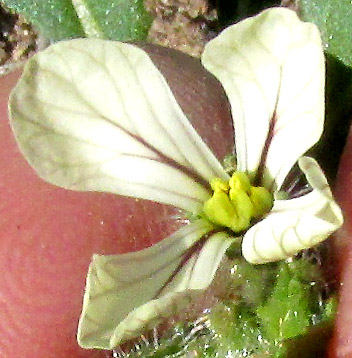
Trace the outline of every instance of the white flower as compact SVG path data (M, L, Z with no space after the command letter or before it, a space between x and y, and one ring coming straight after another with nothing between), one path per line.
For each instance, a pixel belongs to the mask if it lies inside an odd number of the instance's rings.
M22 77L11 96L10 113L13 130L23 152L29 162L45 180L68 189L103 191L170 204L194 214L202 213L205 202L211 197L209 183L212 178L230 179L221 165L189 123L161 74L146 53L134 45L91 39L77 39L56 44L29 60ZM259 176L263 185L273 192L279 190L289 171L297 161L312 189L307 195L288 200L275 200L271 212L243 233L243 255L251 263L261 263L283 259L324 240L342 224L342 213L332 197L327 181L315 160L301 156L321 137L324 114L324 60L319 33L314 25L302 22L288 9L271 9L229 28L208 44L202 57L203 65L220 80L228 96L233 114L238 170ZM162 320L184 308L187 303L209 286L226 250L241 235L222 230L206 219L197 219L158 244L139 252L113 256L94 256L89 270L82 314L79 325L78 340L83 347L112 349L122 342L139 335Z

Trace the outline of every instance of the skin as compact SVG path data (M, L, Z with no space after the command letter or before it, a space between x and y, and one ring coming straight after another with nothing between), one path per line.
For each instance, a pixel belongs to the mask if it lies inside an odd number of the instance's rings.
M9 93L19 77L19 71L0 79L0 161L1 165L0 178L1 201L0 206L0 289L0 356L6 358L20 357L27 358L37 357L54 358L98 358L109 356L108 352L83 350L78 347L75 336L82 303L86 273L93 253L112 254L143 249L175 231L182 223L178 209L154 203L119 197L112 194L72 192L52 186L39 179L22 156L14 140L7 118L7 104ZM154 48L149 50L151 55L166 72L166 77L174 89L176 97L183 96L181 106L205 140L220 158L232 151L233 131L225 95L212 77L204 80L204 70L191 59L186 67L190 68L181 71L181 75L169 69L175 67L180 55L169 62L164 60L165 50ZM218 141L219 136L226 140ZM197 103L196 109L191 103Z
M333 254L334 261L338 266L338 279L340 283L339 292L340 290L340 300L338 313L336 321L334 338L331 345L331 353L329 358L339 357L340 358L347 358L352 356L352 313L351 309L352 303L352 281L351 277L352 269L352 245L351 241L352 225L352 221L351 216L346 214L351 212L352 208L352 203L351 199L352 195L351 183L352 179L352 131L350 130L346 145L341 160L335 188L335 196L341 207L344 213L344 225L336 234L333 243L334 247Z

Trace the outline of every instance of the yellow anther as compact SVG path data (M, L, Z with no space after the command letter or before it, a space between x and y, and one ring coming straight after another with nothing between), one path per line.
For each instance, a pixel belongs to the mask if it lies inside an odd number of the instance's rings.
M207 218L215 224L226 227L237 233L249 228L252 220L260 218L271 210L273 203L273 197L271 193L263 187L257 187L251 186L249 176L243 172L235 172L228 182L218 178L212 179L210 183L213 193L212 197L204 203L203 213Z
M242 172L234 172L232 176L229 181L229 184L230 188L236 188L242 190L246 192L249 192L250 187L251 187L249 178L248 177L246 173Z
M234 207L237 214L237 218L235 228L236 229L232 228L235 232L244 230L248 228L250 224L251 219L253 215L253 205L249 196L244 190L236 188L232 188L229 193L230 199Z
M221 191L228 192L229 190L229 183L226 181L220 178L213 178L210 183L210 185L213 191L215 192L220 190Z
M250 189L250 199L253 204L253 217L255 218L259 218L270 211L273 205L273 196L268 190L263 187L253 187L253 185Z
M209 200L205 202L204 207L204 212L208 219L214 223L226 227L231 228L232 222L237 216L234 208L227 194L220 190L219 191L215 191L213 195Z

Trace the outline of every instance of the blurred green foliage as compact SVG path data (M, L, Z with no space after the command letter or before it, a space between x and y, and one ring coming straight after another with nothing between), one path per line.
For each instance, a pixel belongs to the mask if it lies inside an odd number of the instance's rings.
M145 40L151 23L151 17L144 8L143 0L71 0L1 0L5 5L12 10L21 14L39 30L43 36L52 41L80 37L98 37L106 39L125 41L136 41Z
M335 314L334 297L324 302L321 297L321 287L323 280L319 266L309 260L303 258L285 262L280 262L276 264L254 266L242 260L236 260L233 269L233 292L238 294L237 300L232 300L216 305L210 315L211 331L215 333L215 339L217 347L216 351L220 355L232 351L232 357L256 357L268 355L272 357L282 358L291 357L311 357L311 350L306 347L305 351L300 350L300 355L294 355L305 336L315 332L315 339L328 336L329 328ZM258 290L262 291L260 295L261 300L252 300L253 294L258 295ZM322 342L319 351L324 351L325 346ZM253 275L260 278L253 281ZM214 357L211 355L204 355L204 357Z
M7 7L16 12L21 14L36 27L41 31L44 36L51 40L58 40L84 36L84 32L73 6L71 1L67 0L41 0L37 1L29 0L1 0Z
M331 55L342 61L345 65L352 66L352 47L351 43L352 25L352 2L349 0L300 0L299 5L299 12L302 19L314 23L319 27L322 37L325 51Z

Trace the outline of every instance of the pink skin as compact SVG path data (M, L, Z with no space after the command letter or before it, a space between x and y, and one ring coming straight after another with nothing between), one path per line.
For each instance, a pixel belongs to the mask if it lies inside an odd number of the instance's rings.
M338 313L336 321L334 338L331 345L331 353L329 358L347 358L352 357L352 277L352 243L351 239L352 229L352 223L351 216L346 213L351 213L352 207L352 149L352 130L350 130L346 146L342 156L336 183L335 196L341 206L344 213L344 226L336 233L334 243L334 265L338 265L338 270L340 285L340 300Z
M21 155L12 135L7 118L7 101L9 93L17 80L19 72L0 79L0 164L0 190L1 194L0 211L0 356L4 358L61 358L106 357L107 352L82 350L78 347L75 336L81 307L87 269L93 253L114 254L141 249L158 241L181 225L174 217L180 214L176 209L158 204L119 197L109 194L72 192L52 186L39 179ZM206 84L210 94L206 97L202 94L204 85L187 71L181 70L182 74L167 75L168 79L172 82L176 93L185 94L182 106L202 135L220 158L232 150L232 130L224 95L210 78ZM158 51L154 49L152 54L163 68L175 66L177 61L172 64L163 62ZM192 103L197 103L197 110L193 109ZM228 117L224 124L219 120ZM224 140L217 140L221 136Z

